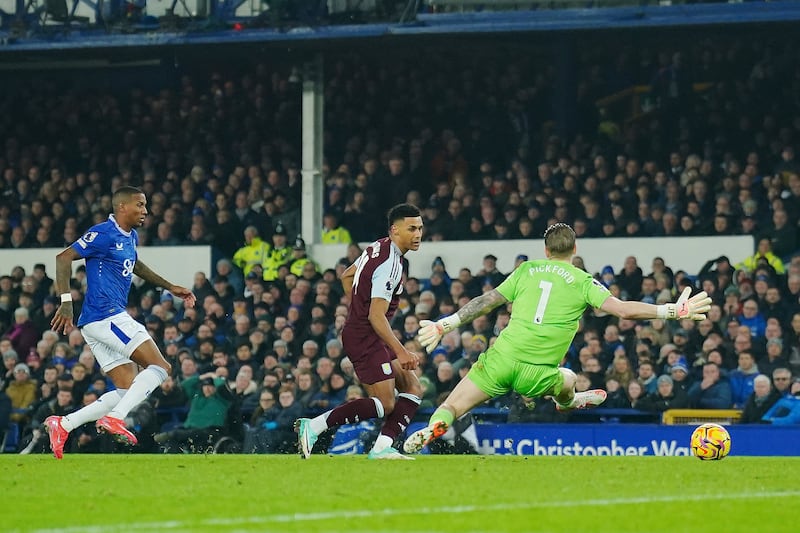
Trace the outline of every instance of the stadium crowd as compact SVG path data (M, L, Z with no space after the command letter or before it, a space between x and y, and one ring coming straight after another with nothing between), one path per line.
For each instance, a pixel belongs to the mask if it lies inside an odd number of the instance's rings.
M342 57L326 73L324 243L349 243L347 255L334 265L318 265L308 254L300 232L299 93L288 76L259 63L242 73L215 71L199 81L184 76L176 89L97 92L91 99L80 89L58 92L54 83L18 84L0 102L0 129L6 142L0 155L0 248L65 247L111 212L110 193L124 183L143 187L150 213L139 232L141 246L211 245L214 267L195 273L196 309L185 309L169 294L135 282L127 310L146 325L176 372L129 421L141 435L155 434L141 449L184 449L207 429L201 448L224 434L237 433L248 451L281 452L293 450L292 421L299 416L313 416L360 393L339 338L348 304L337 275L361 253L357 243L381 237L385 208L404 199L423 208L426 241L538 238L550 222L569 222L580 238L742 234L755 236L752 257L712 257L699 273L675 272L659 258L640 266L633 255L594 274L616 296L656 303L670 302L688 284L706 291L715 302L706 320L670 330L665 322L634 323L588 312L564 363L579 374L579 391L600 386L610 393L605 407L657 412L679 407L744 409L742 422L800 423L800 258L797 233L800 210L800 164L795 155L800 132L796 97L800 76L795 50L784 41L704 42L673 53L630 49L611 58L580 57L576 129L570 137L558 136L550 107L555 80L551 69L536 69L534 59L503 59L472 71L465 63L432 56L431 62L386 64ZM0 424L6 415L22 429L21 448L29 452L47 449L40 423L51 414L63 414L99 397L109 386L77 330L64 339L48 327L58 302L43 264L28 271L17 265L0 277L0 346L4 367L0 396ZM398 338L420 353L415 336L421 319L448 314L505 277L490 252L477 273L437 258L427 279L407 278L393 327ZM419 369L426 390L423 408L436 406L508 322L509 311L501 309L448 334ZM652 107L633 119L595 106L596 99L642 81L652 85ZM509 420L568 421L547 402L508 396L493 404L509 410ZM89 425L71 435L72 450L95 451L111 447ZM79 267L71 284L77 316L86 275ZM229 407L221 418L215 404ZM707 81L700 93L692 86Z

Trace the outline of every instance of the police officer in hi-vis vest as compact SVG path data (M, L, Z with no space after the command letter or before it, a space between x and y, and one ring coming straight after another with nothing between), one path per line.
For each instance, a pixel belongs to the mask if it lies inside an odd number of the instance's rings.
M314 267L315 273L319 270L318 265L307 256L305 241L299 236L297 236L292 251L292 258L289 264L290 272L296 275L298 278L303 276L304 267L309 264Z
M262 262L263 272L263 279L266 281L273 281L278 279L278 269L283 265L287 264L291 259L292 248L287 245L285 228L282 224L278 224L272 236L273 244L265 254Z

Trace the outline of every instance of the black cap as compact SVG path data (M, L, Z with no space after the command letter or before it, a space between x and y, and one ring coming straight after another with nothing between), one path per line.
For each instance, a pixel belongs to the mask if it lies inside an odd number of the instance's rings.
M200 385L202 386L209 385L214 386L215 384L213 378L205 378L200 380Z
M305 250L306 246L304 240L299 236L298 236L295 241L293 248L295 250Z
M274 233L274 235L286 235L286 233L285 229L283 225L279 223L275 228Z

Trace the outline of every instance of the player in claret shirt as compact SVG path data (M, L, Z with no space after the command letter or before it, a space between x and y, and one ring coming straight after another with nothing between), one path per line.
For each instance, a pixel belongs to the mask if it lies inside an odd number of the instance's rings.
M369 454L370 459L411 459L392 447L393 442L410 423L421 401L422 389L417 377L412 371L420 364L418 355L408 351L394 335L389 322L396 311L402 287L403 266L402 257L407 251L419 249L423 225L419 208L409 204L399 204L388 212L389 235L369 245L357 260L342 273L341 277L344 288L351 296L350 308L342 333L343 346L353 365L355 373L370 397L354 399L312 419L302 418L297 420L295 428L298 432L300 450L304 458L308 458L319 435L328 428L374 418L385 418L381 432ZM395 389L400 393L395 397Z
M146 399L170 374L171 368L143 325L125 312L133 274L182 298L187 307L194 307L196 297L189 289L170 283L139 261L137 252L138 238L135 228L143 225L147 211L145 194L139 189L126 186L115 191L112 198L114 211L105 222L93 226L69 247L59 253L56 259L56 287L61 296L61 303L51 323L54 330L67 335L73 328L73 308L70 284L72 262L84 258L86 262L87 286L85 298L77 325L103 371L113 380L116 390L105 393L94 402L67 416L51 416L44 421L55 458L62 459L64 446L70 431L88 422L97 420L98 429L112 434L121 441L136 445L137 437L125 427L124 418L131 409ZM137 365L145 369L138 374Z

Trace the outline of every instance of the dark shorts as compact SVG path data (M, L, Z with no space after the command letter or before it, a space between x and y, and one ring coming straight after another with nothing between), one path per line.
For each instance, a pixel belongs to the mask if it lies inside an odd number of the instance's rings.
M346 328L342 331L342 340L344 351L353 364L355 373L361 382L367 384L372 384L389 379L394 379L395 375L391 363L396 356L374 332L367 333L350 330Z

